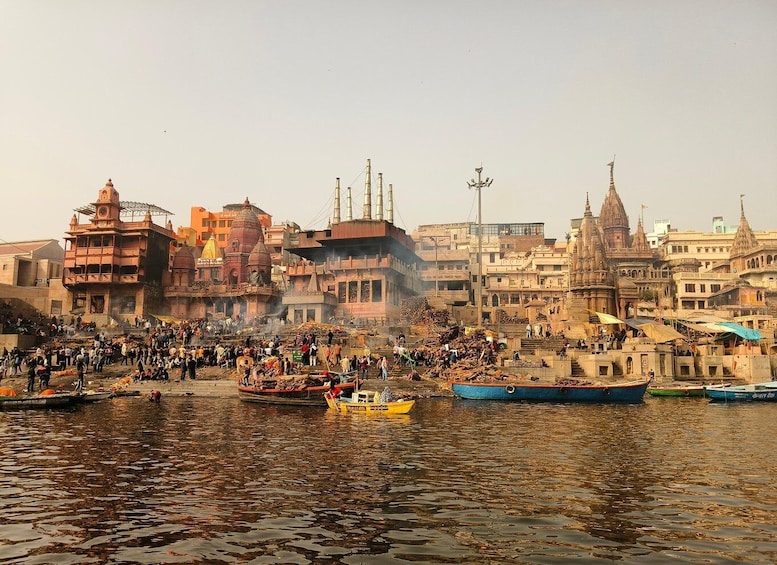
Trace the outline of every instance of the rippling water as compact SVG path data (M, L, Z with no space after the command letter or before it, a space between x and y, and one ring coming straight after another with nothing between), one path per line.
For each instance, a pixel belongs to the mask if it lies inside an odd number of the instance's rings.
M376 563L399 562L504 563L624 562L679 563L777 563L776 437L773 432L777 404L712 405L701 399L652 399L635 406L508 404L444 399L420 401L408 417L380 418L335 415L319 409L265 407L223 399L165 398L159 406L137 398L123 398L65 411L0 412L0 432L4 446L0 467L0 563Z

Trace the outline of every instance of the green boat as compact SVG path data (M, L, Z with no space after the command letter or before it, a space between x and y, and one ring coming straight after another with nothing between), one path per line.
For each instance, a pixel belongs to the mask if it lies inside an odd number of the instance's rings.
M648 387L647 391L651 396L670 397L701 397L705 396L704 386L700 385L668 385L664 386L656 386Z

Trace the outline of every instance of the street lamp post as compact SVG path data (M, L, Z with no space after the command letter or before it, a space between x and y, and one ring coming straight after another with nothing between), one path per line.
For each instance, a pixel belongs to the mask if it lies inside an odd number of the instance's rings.
M487 177L483 180L481 176L483 169L482 165L474 170L477 174L477 181L471 179L468 183L468 187L476 189L478 197L478 243L477 266L477 282L475 298L477 307L477 323L479 327L482 323L482 225L482 207L481 188L491 186L493 179Z

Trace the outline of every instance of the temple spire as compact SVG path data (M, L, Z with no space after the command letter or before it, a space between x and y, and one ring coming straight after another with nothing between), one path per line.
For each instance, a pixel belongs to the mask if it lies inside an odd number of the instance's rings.
M740 256L745 254L756 248L759 244L745 215L743 202L744 194L740 194L740 204L741 212L740 223L735 234L730 251L730 258Z

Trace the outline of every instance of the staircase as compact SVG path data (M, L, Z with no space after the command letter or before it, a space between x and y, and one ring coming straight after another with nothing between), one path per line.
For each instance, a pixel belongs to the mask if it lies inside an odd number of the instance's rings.
M522 354L533 355L536 351L538 349L557 352L561 350L564 344L564 339L556 336L548 338L521 338L521 348L520 350Z
M586 375L584 371L576 359L572 358L571 361L571 378L585 379Z

